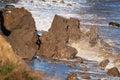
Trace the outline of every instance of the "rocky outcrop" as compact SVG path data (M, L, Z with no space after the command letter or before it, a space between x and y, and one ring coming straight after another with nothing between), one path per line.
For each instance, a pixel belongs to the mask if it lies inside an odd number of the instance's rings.
M79 20L77 19L72 18L68 19L62 17L57 15L56 14L52 23L52 25L48 32L44 32L42 36L41 38L40 36L41 43L39 52L42 56L51 57L59 58L60 59L65 58L69 59L74 57L77 53L77 50L74 48L67 45L67 44L70 39L75 40L80 38Z
M6 41L4 37L0 35L0 67L1 65L10 64L16 64L18 62L18 58L16 54L14 52L10 44Z
M114 68L109 69L107 73L109 76L116 77L120 77L120 73L118 69L116 67L112 67Z
M23 8L16 8L10 13L5 13L4 11L3 15L3 19L5 20L1 20L3 21L1 22L5 24L1 25L1 28L5 28L3 29L2 30L3 34L8 37L6 39L9 41L15 52L17 54L23 58L31 59L35 54L37 50L37 46L36 42L38 38L37 39L37 34L35 30L36 30L35 27L35 23L30 12L29 12ZM6 34L7 33L10 32L9 34ZM6 33L4 32L6 31Z
M74 57L76 55L77 51L76 49L72 47L67 45L69 43L80 40L83 40L89 43L91 47L97 46L95 45L97 44L99 40L98 31L98 27L95 27L97 26L91 28L86 34L81 31L80 28L80 23L79 19L73 18L67 19L63 17L57 15L56 14L52 23L51 27L48 32L43 32L43 34L40 38L41 43L39 53L43 56L49 57L53 57L61 59L61 58L65 58L69 59Z

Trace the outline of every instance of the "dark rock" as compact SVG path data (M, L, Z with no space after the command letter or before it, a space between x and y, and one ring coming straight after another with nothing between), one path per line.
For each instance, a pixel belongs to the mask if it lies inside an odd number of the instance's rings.
M120 77L120 73L118 69L115 67L112 68L108 70L107 75L114 77Z
M7 40L9 41L13 48L16 54L17 54L23 58L32 59L32 58L35 54L37 50L37 46L36 41L38 40L37 36L37 32L34 30L36 30L35 25L35 23L30 12L29 12L23 8L15 8L12 12L8 14L9 13L3 13L4 21L4 25L5 29L11 32L12 33L8 35Z
M99 64L99 67L102 69L106 69L104 68L108 65L109 61L108 59L104 60Z
M90 79L91 79L89 75L87 74L85 74L81 76L81 78L89 80Z
M79 80L77 78L77 74L73 72L72 72L70 73L69 73L66 80Z
M67 45L67 44L70 38L71 39L75 39L75 40L79 38L80 38L79 20L78 19L70 18L72 19L67 19L63 17L57 15L56 14L52 23L52 25L48 32L43 32L43 34L40 38L41 43L39 53L43 56L50 57L54 57L60 59L66 58L67 59L73 58L77 53L77 50L74 48Z
M118 27L120 27L120 24L115 22L109 22L109 26L117 28Z

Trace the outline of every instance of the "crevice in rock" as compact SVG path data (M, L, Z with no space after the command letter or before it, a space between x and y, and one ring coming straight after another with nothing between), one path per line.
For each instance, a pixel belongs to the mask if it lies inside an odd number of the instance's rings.
M0 11L0 28L2 32L5 36L9 36L11 33L11 31L7 30L4 25L4 20L3 15L3 11Z

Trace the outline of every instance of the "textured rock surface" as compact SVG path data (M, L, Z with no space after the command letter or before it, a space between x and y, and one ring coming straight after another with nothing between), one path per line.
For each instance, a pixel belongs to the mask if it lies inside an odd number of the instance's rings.
M119 71L116 67L112 67L114 68L109 69L107 73L109 76L116 77L120 77L120 75Z
M29 12L23 8L16 8L10 13L3 13L4 25L1 26L4 27L6 30L11 32L9 35L6 36L8 36L7 39L9 41L13 48L16 54L17 54L23 58L31 59L35 54L37 50L37 46L36 44L37 38L37 34L35 30L36 30L35 27L35 23L30 12ZM4 34L4 32L5 30L2 30Z
M70 40L68 39L76 39L80 38L79 20L77 19L72 18L68 19L62 17L57 15L56 14L52 23L52 25L48 32L44 32L42 36L43 37L40 37L41 42L40 49L39 53L44 56L49 57L53 57L61 59L61 58L65 58L69 59L72 58L76 55L77 51L76 49L67 45L68 41Z
M104 60L99 64L99 67L102 69L106 69L104 68L108 65L109 61L108 59Z

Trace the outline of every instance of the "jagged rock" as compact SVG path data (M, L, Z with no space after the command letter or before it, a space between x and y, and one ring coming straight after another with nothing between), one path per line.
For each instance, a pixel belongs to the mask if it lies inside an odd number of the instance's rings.
M81 35L80 26L79 28L80 24L80 21L78 19L74 18L70 18L67 22L67 31L69 38L69 39L73 40L77 40L80 39Z
M70 18L72 19L67 19L63 17L57 15L56 14L52 23L52 25L48 32L43 32L43 34L40 38L41 43L39 53L43 56L49 57L53 57L61 59L61 58L65 58L69 59L74 57L77 53L77 50L76 49L69 46L67 44L70 38L71 39L78 39L80 36L79 21L78 19Z
M16 54L14 52L10 44L9 45L9 41L8 43L2 35L0 35L0 65L3 64L1 65L8 64L16 64L18 62L18 58Z
M66 80L79 80L77 78L77 74L74 72L70 72L72 73L69 73Z
M63 17L56 15L55 14L54 20L53 20L51 28L49 30L49 34L50 32L53 36L54 34L55 39L57 42L61 42L66 43L67 40L68 42L68 36L66 30L67 32L67 19Z
M120 77L120 73L118 69L115 67L112 68L108 70L107 75L114 77Z
M35 23L30 12L29 12L23 8L16 8L10 13L3 13L4 25L1 26L4 27L4 30L1 31L5 34L4 35L9 36L6 39L9 41L13 48L16 54L17 54L23 58L32 59L32 58L35 54L37 50L37 47L36 42L38 38L37 37L37 32L34 30L36 30L35 25ZM6 35L4 31L5 31L5 29L10 32L9 35L8 34Z
M102 69L106 69L104 68L108 65L109 61L110 60L106 59L102 61L99 65L99 67Z

